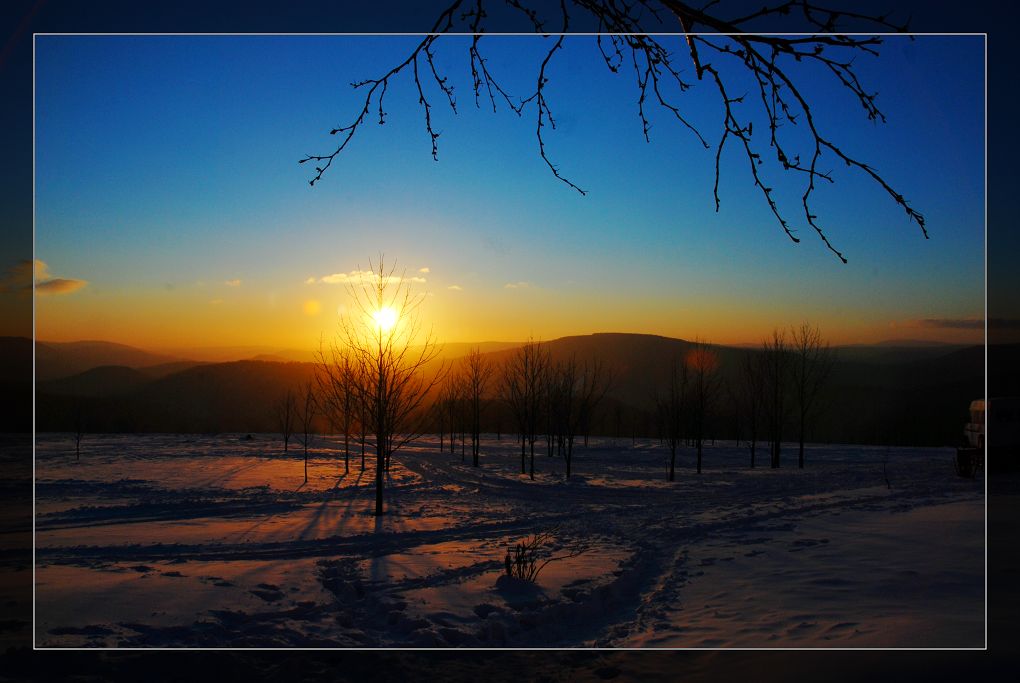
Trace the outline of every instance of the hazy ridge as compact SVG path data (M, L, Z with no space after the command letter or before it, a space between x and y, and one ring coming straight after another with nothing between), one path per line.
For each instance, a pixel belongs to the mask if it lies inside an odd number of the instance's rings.
M314 363L283 360L239 360L215 363L202 363L107 342L36 343L37 430L44 431L70 430L70 415L82 405L92 431L222 432L274 431L272 404L284 393L314 379ZM827 409L812 437L823 441L949 445L956 443L971 400L984 394L984 347L935 346L899 347L889 343L874 347L840 347L826 397ZM653 335L603 333L566 337L544 342L553 360L600 358L613 375L613 385L605 401L598 431L650 432L650 401L663 367L690 347L689 341ZM7 384L30 381L32 343L25 338L0 338L3 378ZM719 438L730 438L740 430L730 398L721 395L714 430ZM716 345L723 376L733 379L740 360L751 349ZM479 346L498 365L511 355L516 344L496 342ZM1006 368L1017 368L1020 344L990 348ZM992 395L1018 391L1017 373L1011 372L992 382ZM449 345L437 362L452 365L475 344ZM489 429L510 430L509 417L489 410Z

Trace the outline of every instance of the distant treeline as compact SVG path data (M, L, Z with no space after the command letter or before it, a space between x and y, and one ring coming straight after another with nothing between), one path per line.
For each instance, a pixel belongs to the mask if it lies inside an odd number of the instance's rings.
M284 394L315 382L315 363L241 361L198 365L156 377L128 368L113 366L92 369L75 376L36 384L36 428L42 432L72 432L81 424L86 432L169 432L174 433L279 432L277 405ZM928 352L890 362L846 357L837 352L816 399L804 435L809 442L944 446L959 444L970 401L984 394L984 348L970 347L939 355ZM550 364L563 372L570 360L576 363L574 380L582 382L581 365L597 363L606 383L605 392L580 422L570 428L574 437L669 438L667 387L674 361L687 357L696 345L686 341L653 336L608 334L565 338L541 344ZM488 385L471 412L470 425L440 408L443 400L458 399L457 392L449 393L455 378L462 377L464 361L454 361L446 382L430 399L420 415L425 431L462 434L477 431L514 437L520 430L513 403L500 387L501 377L519 349L506 349L480 355L493 369ZM750 439L752 427L748 406L748 384L743 370L760 350L704 345L712 354L713 395L699 417L701 439ZM797 416L792 403L781 414L783 440L796 440ZM1003 367L1017 368L1018 344L991 349ZM1014 372L998 380L999 395L1019 392ZM337 433L336 422L321 414L314 425L318 433ZM689 441L697 436L687 422L681 437ZM544 436L551 430L537 419L537 436ZM759 421L757 438L764 441L768 434Z

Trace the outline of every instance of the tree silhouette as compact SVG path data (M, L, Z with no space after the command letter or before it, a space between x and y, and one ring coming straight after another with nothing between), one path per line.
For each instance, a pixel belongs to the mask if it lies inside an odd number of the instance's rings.
M748 351L741 360L740 377L741 390L739 395L743 402L742 409L746 411L747 423L749 431L750 467L755 468L756 449L764 401L764 383L765 375L764 354L756 351Z
M304 387L302 402L298 407L298 417L300 429L299 438L303 448L304 464L304 483L308 482L308 448L311 442L314 426L314 421L318 413L318 402L311 383L307 383Z
M275 410L277 426L285 445L285 453L289 450L289 441L294 432L297 409L297 401L292 391L288 389L283 396L279 399L275 405Z
M832 33L846 23L877 32L906 31L907 25L891 23L887 15L868 15L849 9L830 8L809 0L773 0L748 13L745 3L712 1L699 5L678 0L579 0L545 3L534 0L506 0L509 7L524 14L533 30L551 43L535 74L533 91L517 97L508 92L482 52L482 41L488 15L485 0L456 0L439 15L430 33L422 38L405 59L378 76L351 83L365 93L361 108L349 123L329 130L340 139L331 153L305 155L298 163L313 163L316 172L309 182L314 187L376 109L380 125L386 120L384 98L392 82L409 73L421 106L434 160L438 160L438 133L433 126L432 99L442 98L455 114L458 108L453 85L437 63L435 51L443 34L473 33L466 56L471 72L473 98L477 108L485 101L496 112L503 105L519 117L533 116L539 154L554 177L582 195L587 192L561 172L548 156L546 132L557 127L546 93L553 82L551 66L572 26L579 25L596 33L595 42L610 74L632 73L635 80L638 116L645 139L650 142L649 107L657 107L690 132L696 144L705 149L715 147L715 179L713 195L717 212L720 206L719 180L722 152L729 142L743 152L753 184L788 238L799 243L798 230L777 198L766 172L801 181L800 220L845 264L847 258L831 243L811 203L819 183L834 183L833 174L822 165L833 162L862 173L880 187L928 237L924 218L873 166L839 146L814 117L808 82L816 66L857 102L868 121L886 122L876 96L859 78L855 60L860 56L878 57L882 36ZM705 84L718 99L720 118L714 137L697 129L680 98L697 84ZM760 21L781 16L799 17L810 34L780 35L751 33ZM766 130L754 135L753 119L766 120ZM679 36L648 36L649 31L683 33ZM693 68L693 81L684 77L685 67ZM678 46L684 56L672 52Z
M420 315L423 296L411 293L410 282L402 275L396 275L395 266L387 270L381 256L378 265L369 262L369 270L362 271L360 266L346 288L353 303L348 312L341 316L337 345L351 353L351 361L357 368L356 390L366 414L369 429L375 437L376 460L375 477L376 488L374 515L383 515L384 470L388 470L391 455L419 435L424 413L420 409L426 396L441 382L445 374L443 367L430 376L426 375L427 366L436 358L440 350L430 333L423 331Z
M763 382L765 390L765 403L769 432L770 458L770 467L779 469L781 462L781 447L783 431L788 415L788 392L790 380L790 351L784 330L775 329L770 338L765 339L762 346L763 360Z
M357 387L359 382L358 368L350 351L334 342L327 351L321 342L316 359L317 370L316 377L323 400L323 409L330 412L335 423L341 427L344 437L344 473L349 473L350 441L358 415L359 404Z
M822 340L820 330L805 321L800 327L791 329L791 376L794 402L798 423L798 468L804 468L804 441L808 422L815 414L819 397L833 366L834 360L833 352L828 343Z
M439 396L438 402L441 418L447 424L449 431L450 454L454 454L456 449L456 435L460 429L463 445L464 417L464 386L459 377L452 376L447 377Z
M655 401L663 437L670 452L670 461L667 479L671 482L675 480L675 466L677 450L683 444L688 394L688 379L687 364L675 357L671 359L665 389L661 392L656 392Z
M75 443L76 462L80 462L80 448L81 442L85 433L85 425L83 399L80 395L77 395L74 402L74 432L73 432Z
M691 421L691 433L696 449L696 470L699 475L702 470L703 443L705 439L707 417L712 410L720 387L720 378L718 373L719 361L717 354L705 343L696 340L686 356L685 361L688 368L689 387L688 391Z
M530 478L534 480L534 445L538 437L538 430L542 415L544 387L549 366L548 354L539 342L530 341L518 348L504 366L500 386L501 397L510 407L516 421L521 439L521 473L530 472ZM526 466L526 445L530 446L530 471Z
M597 360L580 363L573 356L567 360L554 366L550 372L555 379L549 384L554 387L554 400L550 402L555 412L563 440L563 453L565 460L567 479L571 476L573 448L576 437L589 424L592 414L608 390L610 378L604 364Z
M472 464L476 468L479 464L481 423L484 397L494 370L493 366L481 353L477 347L470 351L463 365L461 380L467 409L468 425L470 429L472 441Z

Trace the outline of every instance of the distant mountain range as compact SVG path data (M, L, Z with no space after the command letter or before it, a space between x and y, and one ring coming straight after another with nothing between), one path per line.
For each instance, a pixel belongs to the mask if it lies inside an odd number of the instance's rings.
M314 379L315 363L294 361L278 354L254 354L246 360L202 362L108 342L36 342L37 427L41 432L70 430L72 414L81 409L88 414L89 431L247 432L276 430L271 407L282 394ZM969 402L984 392L984 348L977 345L840 346L825 400L828 407L813 436L819 440L849 442L938 444L955 443L966 419ZM621 419L634 431L649 430L651 398L672 358L682 356L692 345L686 340L650 335L605 333L556 339L544 343L553 360L601 358L614 380L605 402L602 431L622 430ZM32 342L26 338L0 338L0 381L6 389L31 382ZM736 388L736 371L749 348L712 346L719 358L721 374ZM721 439L739 427L727 397L720 400L715 429ZM477 345L491 362L503 364L520 343L493 342ZM989 381L992 395L1020 394L1018 375L1014 370ZM1018 368L1020 345L990 347L1001 367ZM441 362L455 366L476 344L448 344L434 366ZM507 421L489 428L510 429Z
M74 342L36 342L36 380L45 380L66 377L100 366L120 366L137 368L181 361L182 358L146 351L126 345L102 341L78 341Z

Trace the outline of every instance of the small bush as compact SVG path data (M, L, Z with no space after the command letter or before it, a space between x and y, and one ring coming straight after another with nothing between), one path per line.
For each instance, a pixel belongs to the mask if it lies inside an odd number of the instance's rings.
M576 556L586 551L587 547L580 544L574 544L566 553L557 556L550 554L544 557L540 554L545 545L554 537L556 530L534 534L508 547L504 557L504 573L508 576L530 582L535 582L542 569L551 562Z

